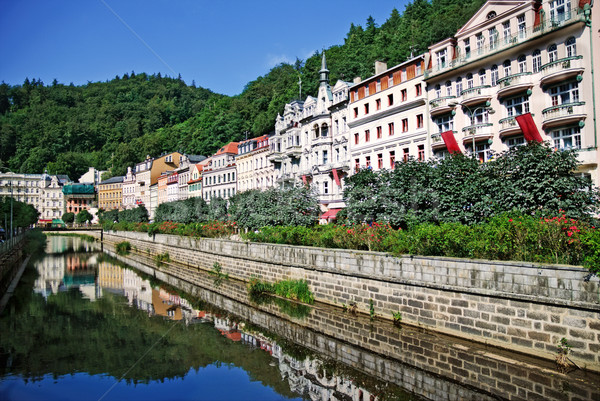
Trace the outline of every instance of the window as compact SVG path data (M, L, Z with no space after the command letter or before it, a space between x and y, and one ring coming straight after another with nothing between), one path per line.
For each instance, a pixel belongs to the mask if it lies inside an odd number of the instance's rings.
M550 19L554 24L558 24L567 20L570 18L571 2L570 0L555 0L550 3Z
M370 132L369 130L365 130L365 142L369 142L370 140Z
M437 64L438 68L443 68L446 66L447 58L447 50L446 49L436 52Z
M358 116L358 107L356 107L353 109L354 113L354 117L357 118Z
M425 156L424 145L418 145L418 159L419 161L423 161L425 160Z
M388 124L388 130L389 136L395 135L394 134L394 124L393 122Z
M491 68L491 85L493 86L497 85L497 82L499 78L498 67L497 65L493 65Z
M424 124L424 121L423 116L424 115L420 114L416 116L417 126L417 128L423 128Z
M381 99L376 99L375 104L376 102L376 110L380 110L381 108Z
M527 72L527 68L526 57L525 55L520 55L518 58L518 65L519 73L523 73Z
M551 63L557 60L557 46L554 44L553 44L548 47L548 62Z
M390 168L393 169L394 169L395 165L395 151L391 151L389 152L390 158Z
M442 94L441 89L441 87L438 83L435 87L435 92L436 98L441 98Z
M360 167L360 162L358 158L356 158L355 161L355 170L356 172L359 171Z
M462 86L462 78L460 77L459 76L456 80L456 90L457 96L461 96L461 93L463 89Z
M505 60L503 64L504 77L510 76L512 74L511 69L511 64L510 60Z
M406 162L409 160L409 148L404 148L403 151L403 161Z
M467 77L467 89L470 89L474 87L473 75L470 73L468 73L466 79Z
M417 97L422 95L422 89L421 84L418 84L416 85L415 86L416 95Z
M488 110L484 108L476 108L470 117L470 125L484 124L488 123L488 117L489 119Z
M479 81L480 86L484 86L486 83L486 71L483 69L481 69L478 74L479 75L480 83Z
M388 97L388 106L392 106L394 102L393 99L393 94L389 94Z
M581 147L581 135L579 127L570 127L556 130L551 132L550 135L553 139L554 144L555 148L560 149L573 149L571 148L580 149Z
M447 81L445 85L446 89L446 96L452 96L452 83L449 81Z
M369 114L369 105L367 102L364 106L364 113L365 115Z
M435 122L438 127L438 132L440 133L445 132L451 130L453 130L453 116L449 114L435 118Z
M470 39L466 39L464 40L465 58L469 58L471 54Z
M378 169L382 169L383 167L383 154L381 153L377 155L377 161Z
M407 100L407 91L406 89L402 89L401 92L401 101L403 102Z
M530 111L529 106L529 98L525 96L521 96L513 98L505 100L505 105L507 112L507 117L511 117L527 113Z
M494 49L497 47L498 43L498 32L496 28L494 27L495 28L491 28L488 30L489 36L490 45L490 49Z
M506 142L505 142L508 147L511 148L523 145L526 143L524 137L522 136L514 136L516 137L511 137L506 140Z
M504 43L507 44L510 42L511 29L510 28L510 21L505 21L503 24L503 31Z
M323 192L324 194L328 194L329 192L328 183L329 182L325 181L323 183Z
M533 72L535 73L539 72L542 64L541 56L541 52L538 48L533 52L532 56L533 66Z
M322 155L322 164L327 164L329 160L328 159L328 152L327 150L323 150Z
M380 126L379 125L376 129L377 137L378 139L382 138L382 127Z
M370 168L371 166L371 160L370 156L366 156L366 164L365 162L366 168Z
M475 149L475 157L482 163L490 159L493 153L492 152L488 143L482 143L480 144L476 144ZM472 145L470 148L472 149Z
M402 132L407 132L408 130L408 119L406 118L404 119L402 119Z
M356 133L354 135L354 141L355 145L359 144L359 135L360 134Z
M477 44L477 48L478 54L482 54L484 50L484 47L485 39L482 33L479 33L476 37Z
M566 104L577 102L579 101L578 82L571 82L573 83L564 84L550 89L552 106L556 106Z
M417 63L415 66L415 75L417 76L421 75L422 71L421 70L422 66L421 68L421 63Z
M568 39L565 44L566 46L566 56L568 57L572 57L576 56L576 41L574 37L572 37Z
M517 17L518 31L519 38L522 39L526 37L526 26L525 15L523 14Z

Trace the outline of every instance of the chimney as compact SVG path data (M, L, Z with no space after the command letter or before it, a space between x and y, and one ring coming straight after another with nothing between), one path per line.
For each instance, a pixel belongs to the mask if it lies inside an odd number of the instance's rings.
M361 77L355 77L353 80L353 84L357 84L361 82L362 81Z
M387 70L387 63L382 61L375 61L375 75L377 75Z

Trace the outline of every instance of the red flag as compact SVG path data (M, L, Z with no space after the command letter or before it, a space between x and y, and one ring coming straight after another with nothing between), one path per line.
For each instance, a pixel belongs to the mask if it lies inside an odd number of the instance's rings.
M442 138L447 148L450 153L459 152L460 152L460 149L457 143L452 130L451 130L441 133Z
M525 139L529 142L535 141L539 142L543 142L541 135L540 135L533 119L531 113L527 113L515 117L516 120L524 135Z
M304 185L308 184L307 183L306 176L304 175L302 175L302 180Z
M337 169L332 169L333 175L335 181L338 186L341 186L339 175Z

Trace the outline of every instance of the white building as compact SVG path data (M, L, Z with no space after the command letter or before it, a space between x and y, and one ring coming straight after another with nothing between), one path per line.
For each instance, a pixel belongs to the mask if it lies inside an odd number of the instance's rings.
M232 142L219 149L217 153L213 155L209 163L203 168L203 196L206 202L210 202L211 199L218 198L227 199L235 194L237 190L236 157L238 150L238 142Z

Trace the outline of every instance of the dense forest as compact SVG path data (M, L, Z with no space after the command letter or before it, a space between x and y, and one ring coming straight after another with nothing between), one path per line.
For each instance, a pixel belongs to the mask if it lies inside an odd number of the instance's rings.
M316 94L321 54L316 52L306 60L297 59L294 64L280 64L266 74L247 84L241 94L231 97L218 94L206 89L186 84L182 79L130 72L106 82L90 82L83 86L66 85L55 81L48 85L37 79L26 79L22 85L0 84L0 165L17 172L40 173L46 168L52 174L66 174L75 180L91 166L101 169L109 169L112 175L123 175L127 168L145 157L171 151L210 155L226 142L271 133L276 115L282 112L284 104L299 97L297 81L301 77L303 84L302 97ZM486 1L482 0L412 0L401 15L395 8L388 19L379 26L372 17L368 17L364 26L351 24L343 44L325 49L332 85L339 79L350 81L355 77L366 78L374 73L374 60L384 60L391 66L401 63L414 54L425 52L428 46L454 34L476 11Z

